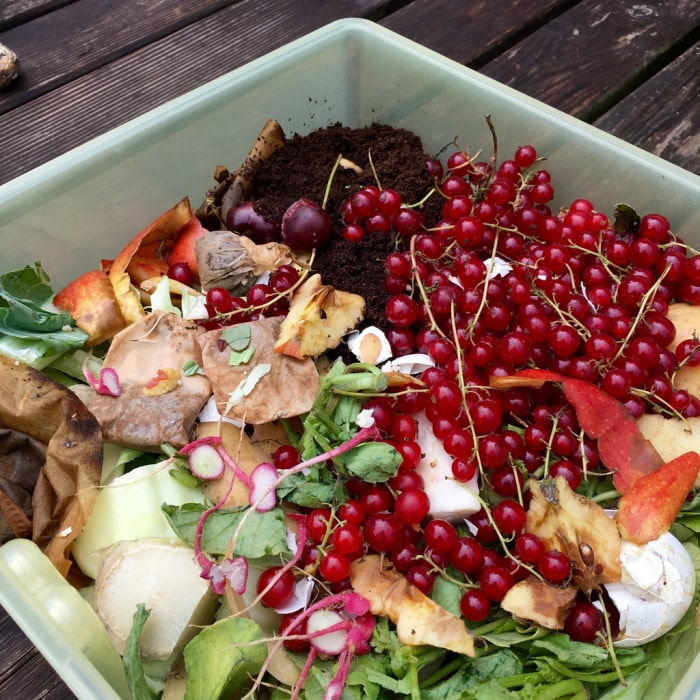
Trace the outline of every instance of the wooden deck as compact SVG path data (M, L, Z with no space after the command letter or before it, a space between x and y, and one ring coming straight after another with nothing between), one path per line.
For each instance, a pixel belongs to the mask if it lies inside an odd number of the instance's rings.
M0 41L14 50L21 59L21 77L0 93L0 184L7 181L113 127L331 21L350 16L367 18L700 175L700 4L695 0L507 0L313 0L119 0L3 0L0 4ZM10 619L0 609L0 698L69 698L74 697Z

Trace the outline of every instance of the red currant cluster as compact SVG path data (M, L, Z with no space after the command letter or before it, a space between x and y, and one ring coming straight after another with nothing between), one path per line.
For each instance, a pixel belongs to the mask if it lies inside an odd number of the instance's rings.
M344 226L342 235L347 240L356 242L362 239L366 233L373 234L387 234L393 231L401 236L409 237L420 231L424 223L420 210L404 206L402 196L395 190L388 188L379 190L376 186L370 185L357 191L341 205L340 212Z
M671 347L677 332L667 313L672 302L700 303L700 256L675 239L667 219L658 213L613 223L584 198L555 214L548 207L554 193L549 172L537 168L537 151L530 145L517 148L512 158L501 163L475 162L462 150L449 155L445 172L436 161L428 164L443 202L438 221L426 222L421 209L406 207L397 191L368 186L353 194L342 206L345 239L356 240L371 234L397 234L397 248L385 260L387 334L395 356L424 352L434 361L416 384L394 397L375 397L366 404L382 433L404 458L398 474L383 485L351 479L344 484L349 499L335 506L313 509L305 519L309 540L299 563L337 591L348 587L351 561L369 551L383 554L420 590L430 595L437 575L445 572L462 587L461 612L468 622L481 622L517 581L533 573L557 586L567 583L572 575L572 563L564 553L547 549L536 535L526 532L527 477L561 476L576 490L583 478L605 480L595 442L582 433L573 409L556 384L496 391L489 388L490 376L508 376L524 368L541 368L596 384L623 403L635 417L649 410L691 417L700 415L700 400L672 384L678 366L700 363L700 346L694 338ZM450 457L454 480L467 483L478 473L486 500L482 509L469 518L468 527L428 517L431 505L417 468L421 458L415 415L422 411ZM592 642L604 626L601 612L587 600L575 604L564 628L576 639ZM275 467L284 470L298 463L299 455L287 445L275 454ZM295 580L285 572L281 595L265 594L263 601L271 606L291 594ZM262 309L272 297L256 293L244 302Z
M293 265L283 264L271 274L268 282L255 284L250 288L245 297L235 296L223 287L212 287L206 291L206 307L210 318L202 325L209 330L229 326L263 317L286 315L289 308L289 295L299 280L299 273Z

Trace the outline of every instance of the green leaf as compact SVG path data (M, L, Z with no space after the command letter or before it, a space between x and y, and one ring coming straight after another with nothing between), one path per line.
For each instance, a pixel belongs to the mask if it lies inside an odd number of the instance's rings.
M243 364L247 364L252 358L255 352L255 348L249 347L244 350L240 351L232 350L229 358L229 366L237 366Z
M500 683L499 680L515 678L519 686L526 677L523 673L523 665L519 658L511 650L501 649L493 653L473 659L465 657L459 664L455 664L454 670L441 681L428 688L421 687L421 700L442 700L464 698L490 698L527 697L526 694L510 694L506 687L509 683Z
M267 657L268 649L264 641L255 642L263 639L263 633L260 627L255 621L240 617L229 617L203 629L184 648L184 657L187 679L186 700L219 700L219 698L240 697L252 684L251 679L258 674Z
M256 560L265 556L289 553L286 539L287 533L283 511L279 508L263 513L252 511L246 507L237 509L224 509L212 512L207 518L203 529L202 548L211 555L224 555L244 516L245 521L238 535L234 549L234 555ZM176 534L191 546L194 542L196 529L205 508L198 504L186 504L182 506L163 505L163 511Z
M231 349L237 351L245 350L249 346L251 338L251 332L250 325L246 323L241 323L225 328L222 332L222 336Z
M271 371L271 364L267 363L261 363L254 367L250 372L246 378L242 380L239 384L230 394L224 413L225 415L235 406L241 403L245 397L249 395L254 389L260 379Z
M460 601L464 591L456 584L440 576L436 577L431 597L435 602L456 616L461 617Z
M362 443L335 459L346 471L355 476L361 477L364 481L372 483L384 482L396 475L402 460L400 453L391 445L381 442Z
M188 376L193 376L197 374L204 374L203 370L199 364L193 360L190 359L185 362L182 367L182 371L183 375Z
M86 333L77 328L69 314L60 312L53 308L44 308L53 296L46 275L40 265L36 264L0 276L0 353L38 368L42 368L55 357L70 349L84 345L88 337Z
M150 615L150 610L145 608L144 604L140 603L133 617L132 627L126 641L123 662L126 674L128 686L134 700L155 700L158 696L147 684L140 653L139 640L144 626Z
M306 473L297 473L289 475L277 489L278 498L287 502L303 507L314 508L329 504L338 493L336 486L336 478L325 466L315 465Z
M40 306L50 301L53 296L49 277L38 262L33 266L28 266L0 275L0 286L6 294L14 298L32 302Z

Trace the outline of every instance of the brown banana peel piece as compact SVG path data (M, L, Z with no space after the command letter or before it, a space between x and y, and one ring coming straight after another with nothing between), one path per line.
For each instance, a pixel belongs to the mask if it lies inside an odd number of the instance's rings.
M222 166L218 166L215 178L219 184L207 194L207 197L197 210L196 215L201 220L225 221L229 211L251 195L253 187L255 171L259 164L285 145L286 139L283 129L275 119L269 119L264 124L256 140L241 166L232 173Z
M64 577L75 583L84 584L84 578L70 558L70 545L83 529L92 510L98 490L103 456L103 440L98 423L81 401L72 392L35 369L0 356L0 481L0 531L4 534L2 542L14 536L30 536Z
M412 646L428 645L449 650L471 657L476 657L474 638L462 620L437 604L410 583L403 575L392 568L382 565L382 559L377 555L370 555L361 560L354 561L351 568L350 578L353 590L370 601L370 609L373 614L388 618L396 625L398 638L401 643Z

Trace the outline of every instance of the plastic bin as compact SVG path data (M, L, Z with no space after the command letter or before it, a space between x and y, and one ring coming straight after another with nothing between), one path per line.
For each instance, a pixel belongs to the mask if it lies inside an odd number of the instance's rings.
M511 153L520 143L532 143L548 158L547 167L557 185L556 205L584 195L609 214L618 202L631 203L641 214L659 210L671 217L673 230L700 247L700 178L466 68L368 21L342 20L329 25L158 108L0 187L0 237L3 241L2 267L6 270L41 259L56 288L115 253L147 223L188 194L196 207L211 184L215 165L240 165L266 118L276 118L288 133L304 132L339 121L351 127L378 121L409 128L422 136L427 151L437 152L457 136L462 147L490 152L491 137L484 116L490 114L498 134L500 153ZM0 548L0 601L81 700L126 696L122 671L90 607L66 584L59 580L41 553L28 542L12 542ZM670 697L674 700L700 697L700 660L696 656L700 635L691 631L675 645L673 666L660 675L649 697ZM27 580L34 581L36 595L27 589Z

